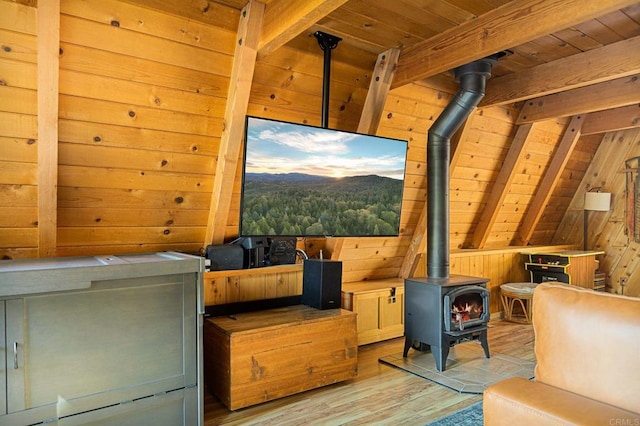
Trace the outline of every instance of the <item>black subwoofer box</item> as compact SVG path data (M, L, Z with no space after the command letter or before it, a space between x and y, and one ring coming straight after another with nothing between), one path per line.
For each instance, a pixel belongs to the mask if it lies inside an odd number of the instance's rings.
M233 244L227 244L223 245L208 245L205 252L205 257L210 260L210 271L243 269L244 259L244 250L242 246Z
M302 304L318 309L332 309L341 307L342 261L305 259L303 263L303 283Z

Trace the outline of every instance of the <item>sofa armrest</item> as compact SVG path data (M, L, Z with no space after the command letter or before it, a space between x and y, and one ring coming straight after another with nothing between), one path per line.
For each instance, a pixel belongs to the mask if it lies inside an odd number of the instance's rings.
M484 392L483 401L484 426L511 426L515 424L526 426L553 425L640 425L640 414L634 413L545 384L520 378L510 378L488 387Z

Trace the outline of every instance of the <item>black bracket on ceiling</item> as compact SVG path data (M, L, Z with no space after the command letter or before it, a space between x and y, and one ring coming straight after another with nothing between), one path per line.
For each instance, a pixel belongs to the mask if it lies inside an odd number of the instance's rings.
M317 39L318 43L324 54L323 81L322 115L322 128L328 128L329 97L330 85L331 52L332 50L336 48L338 44L342 39L338 37L320 31L316 31L314 35Z

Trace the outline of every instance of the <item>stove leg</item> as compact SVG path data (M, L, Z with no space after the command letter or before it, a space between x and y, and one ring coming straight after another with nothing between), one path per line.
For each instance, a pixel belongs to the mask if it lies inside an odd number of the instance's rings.
M438 372L443 372L446 367L446 362L449 352L450 347L447 341L446 344L442 346L437 346L431 345L431 351L435 359L436 367Z
M479 340L484 351L485 356L486 358L490 358L490 357L487 334L487 330L482 330L484 331L481 331L479 336Z
M405 342L403 352L403 357L406 358L408 354L408 350L412 347L413 343L413 339L407 336L405 338Z

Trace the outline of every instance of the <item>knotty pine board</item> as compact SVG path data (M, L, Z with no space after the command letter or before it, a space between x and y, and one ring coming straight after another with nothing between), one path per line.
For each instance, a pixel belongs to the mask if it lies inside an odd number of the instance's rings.
M193 161L202 161L194 158L195 155L203 156L209 161L215 161L220 140L219 136L215 137L191 134L165 132L159 130L131 127L126 127L101 123L84 122L62 119L59 122L60 141L65 142L114 147L183 154L192 154ZM198 172L207 172L207 170L199 170Z
M226 102L225 98L207 95L186 90L162 87L156 85L150 86L146 83L141 83L103 76L68 70L60 70L60 94L110 101L143 106L164 110L197 115L205 117L210 115L217 116L223 116Z
M140 218L144 218L145 225L155 227L170 226L180 227L201 226L208 219L208 210L202 209L154 209L144 205L139 208L115 208L97 204L93 207L78 207L72 208L58 207L58 224L62 227L120 227L127 226L134 227L140 224Z
M172 15L183 17L191 20L218 27L224 28L235 33L237 30L240 11L238 10L246 4L246 2L239 2L236 0L236 9L219 4L214 2L209 4L208 13L203 13L202 4L197 0L123 0L127 3L138 5L152 9L159 9L167 11Z
M94 48L132 56L162 63L167 63L198 71L208 72L220 75L228 75L232 60L232 55L220 53L152 35L132 31L128 31L112 25L106 20L102 23L98 23L62 13L60 18L61 32L61 41L77 43L79 36L82 45Z
M162 63L75 44L62 40L61 45L63 53L60 59L61 68L81 72L111 77L141 83L218 97L226 98L229 82L228 74L220 75L181 67L180 64Z
M0 38L4 47L0 51L0 78L3 82L0 88L0 150L0 258L37 257L38 236L37 183L37 91L37 37L37 21L35 8L8 2L0 2Z
M69 165L114 168L168 172L191 175L195 172L201 176L207 176L207 180L212 178L204 172L212 170L215 163L214 158L199 155L176 153L169 152L141 150L132 148L125 148L105 146L100 143L93 142L93 144L59 143L60 164Z
M85 19L99 23L110 24L113 19L117 20L119 28L125 29L169 40L175 39L184 44L232 55L236 40L236 31L221 28L190 19L156 11L117 0L102 0L97 4L88 4L76 1L66 1L61 3L61 12L68 15L79 16ZM117 10L118 14L115 18L112 10Z

